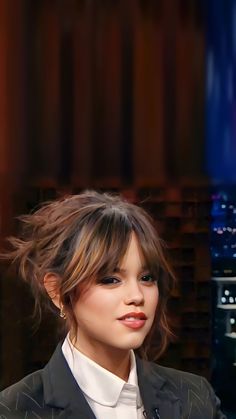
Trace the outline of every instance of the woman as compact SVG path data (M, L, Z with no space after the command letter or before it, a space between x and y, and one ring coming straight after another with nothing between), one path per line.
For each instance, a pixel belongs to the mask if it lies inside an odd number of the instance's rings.
M38 306L42 295L50 299L67 325L68 334L63 343L59 344L51 359L44 369L37 371L0 393L0 417L7 418L128 419L225 419L219 408L219 402L205 378L191 374L159 366L143 359L154 332L157 342L157 357L163 352L171 335L166 316L166 303L174 282L172 273L163 253L162 244L149 217L144 210L116 196L88 191L78 195L70 196L45 205L33 214L22 217L23 229L21 238L10 238L14 250L6 256L18 264L21 277L30 283ZM137 349L142 357L137 356Z

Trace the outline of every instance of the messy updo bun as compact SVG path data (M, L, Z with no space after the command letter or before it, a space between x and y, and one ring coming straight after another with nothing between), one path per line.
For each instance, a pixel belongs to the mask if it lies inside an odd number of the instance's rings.
M31 287L35 300L36 307L40 310L42 306L42 297L48 297L44 287L44 278L47 273L54 273L58 275L58 287L60 298L65 310L69 329L76 330L76 321L73 311L74 304L84 286L88 286L100 275L113 271L122 259L126 251L132 231L136 235L147 266L158 279L159 299L156 316L152 329L144 343L144 350L149 342L154 330L157 337L157 357L163 352L169 340L171 334L166 315L166 304L174 283L174 277L163 252L163 246L150 217L143 209L126 201L118 195L114 195L92 191L86 191L80 194L68 196L46 203L32 214L20 216L21 231L18 237L10 237L11 250L5 254L4 258L9 260L17 265L20 275Z

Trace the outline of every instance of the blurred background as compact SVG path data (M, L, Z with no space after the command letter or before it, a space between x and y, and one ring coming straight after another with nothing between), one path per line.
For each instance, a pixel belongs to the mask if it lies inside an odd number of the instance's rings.
M143 205L155 218L158 230L168 245L170 256L179 280L178 287L170 300L169 308L177 338L159 363L204 375L211 381L230 418L236 418L234 397L236 381L236 112L236 0L0 0L0 238L2 247L6 236L17 231L16 215L30 211L41 202L68 193L76 193L86 188L121 192L130 201ZM0 289L0 387L4 388L47 362L58 339L56 321L53 316L44 315L40 328L36 329L32 318L33 304L29 289L2 263ZM155 341L151 351L155 352Z

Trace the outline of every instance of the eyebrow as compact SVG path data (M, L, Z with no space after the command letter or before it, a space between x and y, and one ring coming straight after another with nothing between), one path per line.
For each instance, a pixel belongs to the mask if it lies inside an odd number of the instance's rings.
M127 272L126 269L118 268L120 267L115 267L113 272L116 273L121 273L125 274ZM148 270L148 267L146 266L142 266L140 271L142 272Z

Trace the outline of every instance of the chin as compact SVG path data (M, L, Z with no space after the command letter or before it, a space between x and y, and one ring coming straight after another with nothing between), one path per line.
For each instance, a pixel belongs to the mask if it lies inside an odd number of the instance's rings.
M141 347L144 341L144 339L137 338L135 339L130 339L130 341L128 342L124 342L124 344L123 345L119 345L120 348L126 350L135 350Z

